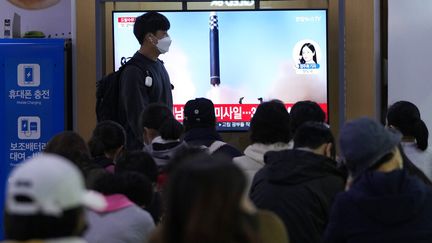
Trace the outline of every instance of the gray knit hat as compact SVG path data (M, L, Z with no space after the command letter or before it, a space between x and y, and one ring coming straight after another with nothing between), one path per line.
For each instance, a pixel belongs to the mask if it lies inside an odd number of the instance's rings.
M402 136L400 133L386 129L384 126L369 118L364 117L345 123L340 133L339 141L342 158L346 160L346 165L349 171L354 178L356 177L369 168L373 167L379 160L389 153L400 143Z

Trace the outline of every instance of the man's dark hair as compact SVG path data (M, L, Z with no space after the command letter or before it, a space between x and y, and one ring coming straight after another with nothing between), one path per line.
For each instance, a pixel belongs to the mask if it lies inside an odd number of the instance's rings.
M176 120L172 112L167 105L160 103L150 103L144 110L141 114L140 119L141 128L143 129L144 127L152 129L158 131L160 135L163 139L168 140L173 139L171 140L179 139L182 134L184 130L182 124Z
M134 26L134 34L140 44L141 45L142 45L144 38L144 36L148 33L155 33L159 30L165 31L169 30L170 26L170 23L168 19L163 15L157 12L151 11L150 11L136 18Z
M325 122L325 113L317 103L312 101L299 101L293 105L290 112L291 118L291 131L293 135L297 129L298 128L304 123L308 121L323 122Z
M250 138L253 143L274 144L272 143L282 142L287 143L291 140L290 127L290 116L285 106L281 101L277 100L271 100L273 101L264 102L259 105L254 115L251 120L251 124L250 129L251 133Z
M298 128L294 136L294 148L300 148L304 147L312 149L315 149L325 143L333 143L331 154L333 158L335 155L335 147L334 138L332 134L330 129L327 124L320 122L306 122Z
M117 161L115 168L115 173L117 174L129 171L132 171L140 173L146 176L150 179L151 182L156 183L158 174L157 166L154 160L151 155L146 152L142 151L135 151L131 152L126 152L121 155Z
M20 241L25 241L33 239L47 239L80 236L83 232L85 228L85 224L81 229L79 227L80 217L83 217L83 207L76 208L63 211L62 216L60 217L48 216L40 214L31 216L23 215L9 214L6 210L4 214L4 226L5 238L9 240Z
M116 151L120 147L125 145L126 137L125 131L123 127L118 123L110 120L106 120L98 123L92 133L92 136L89 141L88 144L92 157L102 156L106 153L112 153Z

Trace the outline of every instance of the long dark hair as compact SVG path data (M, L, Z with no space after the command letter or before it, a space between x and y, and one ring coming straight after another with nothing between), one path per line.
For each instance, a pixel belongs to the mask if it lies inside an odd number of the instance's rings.
M166 140L170 139L174 140L179 139L183 132L183 125L175 119L172 112L166 105L157 103L152 103L147 106L141 115L140 119L142 128L146 127L152 129L157 130L162 138Z
M301 47L299 55L301 56L300 62L301 64L305 64L306 63L306 59L305 61L302 54L304 48L307 47L313 52L314 52L313 59L315 63L317 63L316 52L315 47L310 43L306 43Z
M285 106L281 101L277 100L273 100L261 103L257 108L255 113L251 120L250 127L250 138L252 143L256 143L271 144L275 143L280 142L288 143L291 138L290 127L290 115L287 110Z
M388 109L387 116L388 125L394 126L396 128L402 133L405 138L410 136L416 138L417 147L421 150L426 150L428 146L428 129L425 123L421 119L420 112L418 108L412 103L407 101L399 101L395 103Z
M87 171L91 165L91 157L89 149L86 143L82 137L78 133L71 131L64 131L57 134L50 139L45 147L44 152L49 153L60 155L68 159L72 162L87 176Z
M165 223L163 229L164 242L169 243L204 242L208 243L231 242L256 242L257 238L254 232L254 225L248 216L242 210L240 205L246 184L245 177L239 168L226 158L218 157L213 157L203 154L191 159L178 167L173 173L169 179L166 197L166 208Z

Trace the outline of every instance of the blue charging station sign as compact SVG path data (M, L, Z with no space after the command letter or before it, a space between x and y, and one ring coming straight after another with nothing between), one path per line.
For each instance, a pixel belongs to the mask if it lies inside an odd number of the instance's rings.
M2 191L0 195L0 207L4 202L4 193L7 177L10 171L24 160L32 157L44 149L49 139L55 134L65 129L65 56L64 48L65 40L61 39L0 39L0 91L2 95L0 99L0 113L2 117L0 121L1 134L0 139L0 183Z

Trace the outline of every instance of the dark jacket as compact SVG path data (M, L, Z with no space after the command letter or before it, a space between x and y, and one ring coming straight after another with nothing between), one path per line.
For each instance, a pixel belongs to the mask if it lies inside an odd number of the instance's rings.
M372 243L376 242L383 243L387 242L396 243L432 242L432 190L418 179L408 174L406 170L396 170L388 173L370 172L364 174L354 182L349 191L339 194L335 200L332 210L329 224L326 230L323 242L339 243L340 242L361 243L365 242Z
M148 104L156 102L166 104L171 110L173 105L172 92L172 88L168 74L161 60L153 61L138 52L132 57L139 62L140 62L139 67L136 65L127 65L121 73L120 83L119 112L120 122L123 126L127 135L126 150L139 150L143 148L142 135L143 133L139 123L140 116L142 112ZM145 85L145 80L148 75L152 78L151 88ZM142 68L145 67L145 72Z
M284 150L279 152L272 151L265 154L264 160L266 164L255 176L251 188L250 195L252 200L258 208L266 209L274 212L281 218L285 225L290 238L290 242L297 243L315 243L320 241L328 220L329 212L334 198L336 194L344 189L346 176L336 166L336 162L324 156L318 155L308 151L298 150Z
M204 128L198 127L200 128L193 128L184 133L184 139L189 145L194 146L201 146L210 147L213 142L218 141L223 141L221 137L214 128ZM222 154L231 158L238 157L244 154L231 145L225 144L215 151L213 154Z

